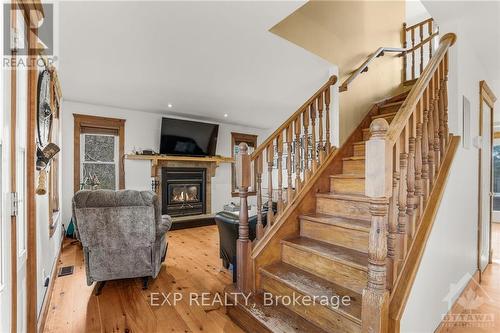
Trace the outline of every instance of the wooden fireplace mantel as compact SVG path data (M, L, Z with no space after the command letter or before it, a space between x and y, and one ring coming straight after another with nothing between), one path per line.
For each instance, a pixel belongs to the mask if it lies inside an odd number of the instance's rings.
M217 156L201 157L185 156L163 155L148 155L126 154L124 159L135 160L147 160L151 161L151 176L154 177L158 175L157 168L166 162L177 162L198 163L200 162L213 164L216 168L222 163L235 163L234 159L230 157Z

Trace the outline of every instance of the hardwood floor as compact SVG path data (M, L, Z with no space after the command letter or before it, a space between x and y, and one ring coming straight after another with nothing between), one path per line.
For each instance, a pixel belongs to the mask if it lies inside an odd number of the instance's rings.
M218 232L216 225L197 228L180 230L168 232L169 246L167 258L157 278L150 282L149 290L141 290L141 279L134 279L111 281L106 284L100 296L94 296L95 284L91 286L86 285L84 265L81 246L65 239L58 266L75 265L74 275L56 278L45 326L44 332L192 332L243 332L226 316L224 307L216 305L189 305L189 293L209 293L209 299L222 292L225 286L231 283L231 272L223 268L218 254L219 248ZM179 292L184 297L174 305L153 306L152 303L163 302L162 296L158 294L151 299L151 293L168 293ZM168 299L173 304L173 295Z
M459 314L464 316L457 320L457 323L447 323L436 332L441 333L492 333L500 333L500 264L494 262L488 266L483 274L481 288L477 288L471 295L474 298L468 297L468 301L476 299L479 301L477 308L471 303L473 310L465 309Z
M492 223L492 261L494 261L500 264L500 223Z

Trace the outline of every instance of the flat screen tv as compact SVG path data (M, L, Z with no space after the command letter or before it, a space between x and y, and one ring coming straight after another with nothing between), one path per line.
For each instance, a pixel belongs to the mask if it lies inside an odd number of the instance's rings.
M160 154L171 155L200 156L214 156L216 151L217 138L219 125L215 124L191 121L169 118L162 118L160 149Z

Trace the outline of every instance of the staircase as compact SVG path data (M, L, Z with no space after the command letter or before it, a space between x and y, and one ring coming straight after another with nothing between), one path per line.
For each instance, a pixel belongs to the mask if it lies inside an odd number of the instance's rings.
M264 306L262 294L252 298L251 303L228 308L230 317L244 328L250 326L243 318L258 318L260 326L248 331L266 332L361 332L361 323L362 293L367 284L368 264L368 247L371 215L369 211L369 198L365 196L365 144L369 137L369 128L363 128L353 135L363 138L351 144L349 150L353 152L348 156L342 158L342 169L339 173L328 175L329 191L315 194L316 211L299 215L300 229L298 237L281 240L281 261L260 268L261 290L269 295L292 295L329 298L327 303L318 301L312 306L298 304L294 305L281 303L277 306ZM368 116L369 120L383 118L391 122L408 94L404 93L374 106ZM343 297L349 299L349 305L342 304Z
M438 48L414 82L409 91L375 104L342 146L337 149L330 144L330 87L337 81L334 75L262 144L250 155L245 143L240 144L237 160L237 183L240 199L239 237L237 241L237 283L226 288L227 295L234 303L227 307L228 315L247 332L399 332L399 324L437 211L459 138L448 133L448 49L456 42L455 34L447 34L442 37ZM249 187L256 188L257 206L256 239L252 242L249 238L247 195ZM349 84L375 57L371 56L342 86L345 92ZM265 194L268 208L276 204L276 211L269 209L264 223L262 208ZM248 303L236 298L237 292L249 295ZM423 41L407 52L423 47ZM252 185L252 171L256 181ZM267 174L263 169L267 162Z

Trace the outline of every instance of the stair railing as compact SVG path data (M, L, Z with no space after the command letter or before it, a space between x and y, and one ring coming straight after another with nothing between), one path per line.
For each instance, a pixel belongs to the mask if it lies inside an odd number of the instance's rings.
M429 18L416 24L409 26L405 23L403 25L402 34L403 44L403 48L406 49L403 53L403 83L414 82L424 70L427 64L433 56L434 48L433 40L439 35L439 29L435 27L433 18Z
M237 288L241 291L247 292L251 290L253 273L250 257L251 251L253 245L249 239L248 212L248 189L252 181L252 173L255 180L256 192L256 206L257 218L255 243L264 237L270 231L286 208L291 205L294 199L311 177L320 167L332 150L330 120L331 96L331 86L337 82L337 77L333 74L325 84L260 145L249 155L248 146L244 143L240 144L236 162L237 185L239 190L240 204L239 227L239 238L237 242ZM267 203L267 211L264 216L264 203ZM264 163L267 163L267 170L264 169ZM262 222L266 218L266 225ZM267 183L267 188L262 187Z
M388 310L391 293L397 286L408 251L412 244L423 213L426 207L444 156L450 142L448 127L448 93L447 89L448 71L448 50L455 42L456 36L451 33L442 36L438 48L418 79L390 125L382 118L376 119L371 123L370 130L371 136L366 145L365 193L370 199L371 227L369 237L368 260L368 283L363 292L362 309L362 324L363 332L385 332L388 324Z

